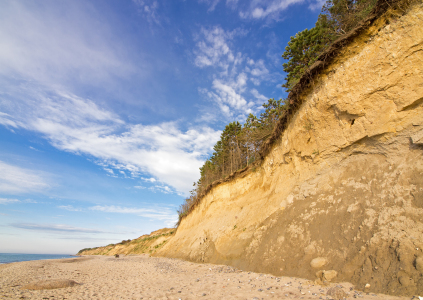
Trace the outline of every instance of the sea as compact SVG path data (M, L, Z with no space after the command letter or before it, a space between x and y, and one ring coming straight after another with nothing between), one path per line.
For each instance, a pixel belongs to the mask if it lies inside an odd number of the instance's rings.
M9 253L0 253L0 264L25 261L37 260L54 259L59 259L68 258L72 257L72 255L60 254L31 254Z

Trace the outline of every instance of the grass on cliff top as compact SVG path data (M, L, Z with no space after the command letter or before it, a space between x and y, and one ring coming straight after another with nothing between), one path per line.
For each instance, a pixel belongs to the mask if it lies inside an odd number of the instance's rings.
M106 255L110 252L117 247L125 247L121 250L127 249L133 246L133 248L129 249L129 253L143 253L156 251L166 243L166 240L152 248L150 246L151 242L156 240L162 237L166 237L171 236L175 233L175 229L164 228L157 231L153 232L149 235L144 235L136 239L130 240L123 240L122 242L101 247L87 248L82 249L76 254L80 255L84 255L84 252L88 252L94 250L98 250L94 253L99 254Z

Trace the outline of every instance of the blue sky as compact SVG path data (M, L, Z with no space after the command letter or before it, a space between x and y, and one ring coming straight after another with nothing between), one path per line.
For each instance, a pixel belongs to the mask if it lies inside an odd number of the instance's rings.
M243 121L249 113L260 114L262 104L270 98L278 99L287 96L281 87L284 77L281 56L290 37L300 30L313 27L322 3L314 0L184 0L57 1L53 0L35 1L3 0L0 14L0 252L41 253L76 253L79 249L119 242L124 239L132 239L160 228L173 226L177 219L176 210L199 177L199 168L208 157L224 126L234 120Z

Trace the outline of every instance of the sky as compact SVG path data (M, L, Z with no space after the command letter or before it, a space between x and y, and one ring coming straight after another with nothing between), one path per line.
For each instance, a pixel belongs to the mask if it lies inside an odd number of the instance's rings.
M304 29L313 27L323 2L312 0L70 0L59 1L1 0L0 15L0 253L25 253L74 254L83 248L100 246L135 238L164 227L173 227L177 220L177 209L199 178L199 169L209 156L225 125L233 121L243 122L249 113L259 115L262 111L262 104L270 98L285 98L282 54L291 36Z

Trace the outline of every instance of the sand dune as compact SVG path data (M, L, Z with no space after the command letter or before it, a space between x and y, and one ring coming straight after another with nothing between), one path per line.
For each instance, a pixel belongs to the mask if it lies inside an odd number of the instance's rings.
M86 256L79 258L22 262L9 264L0 266L0 299L332 299L328 292L346 293L348 299L410 299L410 297L399 297L371 294L358 291L349 283L335 284L328 286L321 286L307 280L289 277L277 277L267 274L262 274L238 270L228 266L208 264L197 264L176 259L150 257L146 255L137 255L118 258L103 256ZM73 281L78 283L68 287L53 289L27 289L39 285L51 286L55 283Z

